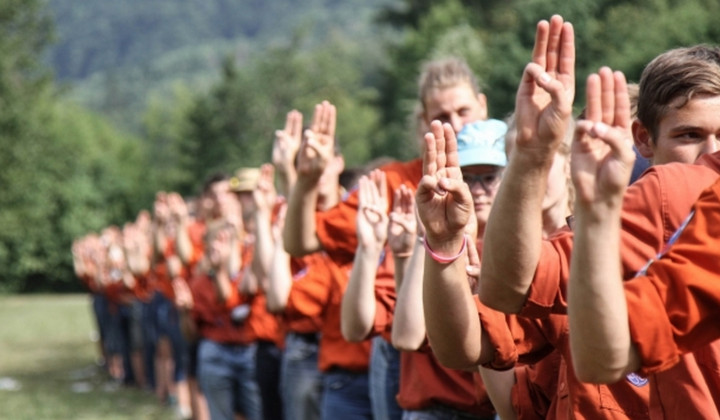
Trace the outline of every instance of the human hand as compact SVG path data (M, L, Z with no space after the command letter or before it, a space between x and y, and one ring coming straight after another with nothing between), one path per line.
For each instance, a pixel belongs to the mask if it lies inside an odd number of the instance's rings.
M172 281L172 286L174 291L175 299L175 304L178 309L187 311L192 309L194 305L193 297L191 291L187 282L184 278L180 277L175 277Z
M578 206L585 208L600 205L603 212L608 204L618 209L621 204L623 194L631 176L635 155L632 149L631 119L630 103L626 80L620 71L613 72L609 67L602 67L597 74L591 74L587 80L587 96L586 119L577 122L575 136L572 146L571 165L572 178L575 185Z
M304 139L301 145L298 156L298 174L315 180L319 179L328 163L334 153L334 142L336 122L336 107L326 100L315 106L312 123L309 129L304 132Z
M188 216L188 212L187 205L181 195L175 192L171 192L166 194L166 201L170 217L172 217L175 221L179 222L183 222L187 220Z
M269 214L272 210L273 206L276 201L277 193L274 184L274 175L275 167L271 164L263 164L260 168L260 174L257 186L252 192L253 200L256 206L256 211L259 213Z
M156 193L153 211L156 222L162 225L168 222L170 217L170 210L168 206L167 199L167 195L164 191L160 191Z
M412 253L417 236L418 224L414 195L411 189L402 183L399 188L394 193L393 208L389 216L388 243L394 255L401 257L408 256Z
M386 176L384 172L378 169L371 171L369 175L361 177L358 183L358 192L359 206L357 216L357 229L358 243L366 247L381 246L386 242L388 231L388 220L387 209L388 205L387 194L387 185Z
M298 110L293 110L287 113L284 130L275 130L275 138L272 151L272 162L279 173L284 174L295 173L295 159L302 142L302 115Z
M532 61L526 66L517 92L515 114L517 129L516 147L525 151L538 151L542 157L551 160L556 149L565 137L571 115L575 89L575 56L574 31L571 24L558 15L553 15L549 22L544 20L538 23Z
M426 240L432 241L432 249L439 251L446 251L451 255L457 252L457 246L462 239L466 226L474 215L474 206L471 194L467 185L463 180L459 165L457 149L457 142L453 128L448 124L442 124L438 121L433 121L430 126L431 131L425 135L425 147L423 155L423 175L416 192L416 200L419 216L425 229Z
M210 268L215 271L225 270L229 270L229 264L232 251L231 243L235 232L235 227L228 223L224 226L220 227L211 239L208 248L208 261L210 264Z

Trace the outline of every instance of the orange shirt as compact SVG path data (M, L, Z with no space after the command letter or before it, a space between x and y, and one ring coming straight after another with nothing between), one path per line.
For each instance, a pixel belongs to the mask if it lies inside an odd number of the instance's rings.
M693 216L674 244L669 247L666 254L649 266L646 275L629 280L625 284L631 335L641 359L641 373L651 375L651 379L656 386L657 396L662 403L653 414L660 418L720 418L720 373L718 342L720 331L717 322L720 311L720 283L718 279L720 268L720 181L716 181L713 185L702 193L695 207ZM687 401L688 396L684 389L692 386L701 388L711 396L706 400ZM690 381L694 375L699 375L704 381Z
M164 250L154 265L152 269L155 287L161 293L170 301L174 303L175 296L169 271L167 264L167 259L174 255L175 255L175 244L173 239L167 238Z
M317 235L324 249L336 263L342 265L352 262L357 248L356 220L358 205L358 195L356 189L345 197L341 203L329 210L316 213L316 221ZM386 173L389 203L389 208L392 208L394 192L402 183L414 190L422 177L422 159L416 159L409 162L395 162L379 168Z
M198 329L198 334L202 337L222 344L240 344L247 345L253 342L255 335L247 321L239 324L233 323L230 316L230 312L224 303L219 302L213 280L205 274L193 276L189 283L194 303L192 311L192 315Z
M656 255L686 218L701 191L716 180L720 171L720 152L701 157L694 165L674 163L651 167L641 178L628 188L624 198L622 219L621 252L624 279L630 279L650 259ZM668 372L651 377L650 412L653 417L658 413L681 413L688 418L704 418L707 414L705 407L714 406L715 396L720 394L720 387L715 380L706 376L705 365L720 366L720 342L715 341L694 354L682 358L682 362ZM550 241L544 241L539 262L526 304L519 315L541 318L553 312L562 314L566 313L566 292L572 246L572 232L566 229L553 236ZM663 386L672 389L673 398L663 399ZM626 382L643 383L644 379L630 374ZM570 381L573 376L566 368L564 373ZM571 359L563 346L565 362ZM567 386L561 378L557 387ZM567 338L559 342L566 347Z
M330 295L333 274L331 268L332 262L325 252L318 252L299 258L291 258L291 270L293 282L289 293L286 308L282 315L288 331L304 334L317 332L321 330L323 314Z
M259 292L248 299L251 306L250 313L247 322L254 335L257 340L273 342L277 347L284 348L284 330L278 316L270 313L267 309L267 300L264 293Z
M352 343L345 340L341 333L340 321L342 297L348 282L351 265L341 267L331 264L332 278L328 301L325 307L319 346L318 363L319 370L325 372L335 368L358 372L366 372L368 368L371 345L371 341L367 340L357 343Z
M455 410L480 416L491 416L495 411L483 388L483 398L478 397L477 383L480 382L478 373L446 368L441 365L427 345L420 350L411 352L401 352L400 359L400 369L401 375L399 393L397 397L398 404L405 410L420 410L430 408L434 405L440 404Z

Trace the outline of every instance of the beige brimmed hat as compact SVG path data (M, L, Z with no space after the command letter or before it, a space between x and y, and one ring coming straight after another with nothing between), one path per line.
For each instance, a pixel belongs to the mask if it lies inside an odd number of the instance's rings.
M244 192L253 191L257 186L260 175L260 168L240 168L230 180L230 189L234 192Z

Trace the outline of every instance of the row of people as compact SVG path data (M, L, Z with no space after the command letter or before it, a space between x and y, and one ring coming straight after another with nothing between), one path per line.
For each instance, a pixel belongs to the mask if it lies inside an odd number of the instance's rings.
M489 119L486 100L466 63L455 58L428 63L420 77L418 121L423 157L411 161L367 165L349 192L339 186L344 163L335 138L336 108L328 101L318 104L305 131L299 111L288 112L285 129L276 131L271 164L216 179L206 188L214 215L191 222L179 195L166 196L170 217L155 207L154 247L119 248L131 275L117 275L108 245L104 285L114 282L131 291L146 278L170 278L171 303L185 337L196 344L197 375L212 418L281 418L362 418L444 419L449 418L675 418L683 413L699 418L718 418L716 336L709 320L713 311L711 225L717 194L709 189L694 214L692 204L718 177L715 153L720 143L716 109L720 83L720 49L704 45L667 51L646 66L633 101L623 74L604 67L588 77L584 114L574 122L575 57L574 28L560 16L538 23L533 55L520 80L514 113L507 122ZM631 137L638 152L654 165L626 190L634 162ZM640 278L622 284L677 238L678 242ZM579 245L571 257L576 233Z

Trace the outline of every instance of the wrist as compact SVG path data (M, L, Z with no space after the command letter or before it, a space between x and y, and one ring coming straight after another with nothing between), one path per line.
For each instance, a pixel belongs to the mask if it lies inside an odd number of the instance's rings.
M461 245L460 250L453 254L449 254L441 253L435 250L429 245L427 240L424 241L424 245L426 253L426 255L433 259L435 261L441 264L449 264L455 261L466 253L468 239L468 235L463 235L463 240Z

